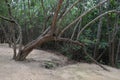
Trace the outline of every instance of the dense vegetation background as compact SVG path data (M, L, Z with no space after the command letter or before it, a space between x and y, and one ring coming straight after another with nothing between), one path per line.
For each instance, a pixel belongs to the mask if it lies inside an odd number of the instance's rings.
M118 0L64 0L62 4L61 8L58 14L56 25L57 27L55 36L59 35L60 30L67 28L65 27L69 25L73 26L71 27L65 31L64 32L61 36L67 38L71 40L78 41L86 46L86 50L89 55L93 57L96 61L100 62L100 63L116 67L119 67L120 61L120 11L119 13L120 7L120 1ZM3 43L9 43L9 44L14 46L15 47L14 45L18 44L17 41L19 42L19 40L20 32L22 32L22 43L24 45L34 40L41 34L51 26L56 9L59 0L7 0L1 0L0 3L0 42ZM39 48L48 49L60 51L63 54L74 60L81 61L83 60L90 61L90 60L87 55L84 54L84 52L81 47L70 42L64 41L66 42L48 41L48 42L36 47ZM15 20L17 24L12 23L12 18L13 19ZM77 19L78 17L78 19L75 23L71 25L72 22ZM95 7L97 4L101 3L99 6ZM83 17L79 18L80 14ZM11 21L10 21L6 19L10 19ZM20 31L20 28L21 28L22 31Z

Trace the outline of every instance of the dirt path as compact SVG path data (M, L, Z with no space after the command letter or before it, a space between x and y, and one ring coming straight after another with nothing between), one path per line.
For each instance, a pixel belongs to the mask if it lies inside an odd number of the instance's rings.
M28 56L29 60L28 61L20 62L16 62L11 59L13 53L11 49L3 45L0 45L0 80L120 80L120 70L114 69L115 68L106 67L111 70L108 72L103 70L98 66L94 64L80 63L72 65L68 65L63 67L59 67L55 69L46 69L45 67L45 63L49 62L53 62L57 64L57 66L62 66L59 64L65 65L67 61L67 58L53 54L52 54L48 52L39 50L35 50Z

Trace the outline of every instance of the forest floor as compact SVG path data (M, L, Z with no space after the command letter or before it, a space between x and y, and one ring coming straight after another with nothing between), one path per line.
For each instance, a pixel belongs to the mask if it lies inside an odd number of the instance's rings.
M0 80L120 80L120 70L106 66L104 66L110 70L110 72L104 70L98 66L99 65L85 63L69 64L70 63L67 58L61 55L57 55L51 52L39 50L33 50L29 56L28 55L28 60L21 62L17 62L13 60L12 59L13 52L11 48L10 48L5 45L0 45Z

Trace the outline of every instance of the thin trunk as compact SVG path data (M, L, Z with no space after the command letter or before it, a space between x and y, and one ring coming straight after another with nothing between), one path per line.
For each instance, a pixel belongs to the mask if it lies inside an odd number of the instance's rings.
M15 24L12 24L12 25L14 28L12 31L13 31L12 34L13 32L12 36L13 34L13 49L14 53L13 58L14 60L17 54L16 50L16 46L17 44L16 43L15 32Z
M120 40L119 38L117 49L115 62L117 66L118 60L118 59L120 52Z
M14 54L13 57L14 60L16 56L16 42L15 35L15 31L14 26L15 28L14 23L10 23L10 30L12 34L11 35L11 41L13 42L13 46L12 44ZM7 4L8 12L10 19L11 21L13 18L11 8L10 4L9 4L8 0L5 0L6 4ZM13 40L14 41L12 41L12 40Z
M58 18L58 14L62 5L63 0L59 0L59 2L56 10L53 18L52 24L50 28L50 34L54 35L55 33L56 27L56 23Z
M77 28L79 27L80 28L81 27L81 23L82 19L80 19L77 23L74 29L71 37L72 40L74 36Z
M102 18L100 18L98 26L97 36L97 40L95 45L94 54L94 58L97 59L98 55L99 50L98 52L99 49L98 48L100 42L101 34L102 21Z
M47 14L44 4L44 2L45 1L41 0L41 4L43 9L44 14L43 12L44 16L44 19L42 32L44 32L46 28L46 24Z
M109 41L111 51L109 55L110 61L110 65L114 67L116 66L115 63L115 54L116 56L115 52L116 44L115 46L116 36L119 30L118 21L119 19L117 14L116 18L113 31L111 35L110 43ZM110 35L109 34L109 36L110 36Z
M10 37L8 33L6 31L4 27L6 26L2 27L4 26L1 24L1 28L5 36L6 42L8 42L10 48L12 43L11 41L9 37Z
M111 66L115 67L116 66L115 63L115 39L112 43L111 48L112 48L111 57Z
M102 22L102 18L100 18L99 21L97 33L97 37L95 45L94 54L94 58L97 59L98 55L99 50L98 52L99 49L98 48L100 42L101 34ZM102 6L100 6L99 13L102 14Z
M120 62L118 60L120 56L120 37L118 40L117 50L115 58L115 63L118 67L117 63ZM118 16L117 14L116 21L117 21L116 24L117 28L118 26L117 30L119 31L120 27L120 24L118 22L120 18L119 14ZM118 3L118 0L117 1ZM120 3L119 2L119 4L120 4Z

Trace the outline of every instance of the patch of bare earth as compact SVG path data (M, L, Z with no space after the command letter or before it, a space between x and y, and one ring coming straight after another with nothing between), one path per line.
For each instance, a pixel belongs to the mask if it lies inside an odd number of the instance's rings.
M111 71L109 72L105 71L98 66L94 64L80 63L74 64L63 66L64 65L68 62L66 57L60 56L59 54L59 56L49 52L40 50L36 50L32 51L32 53L28 56L28 60L23 62L15 62L15 61L11 59L13 54L13 53L12 49L4 45L0 45L0 80L120 80L120 70L113 68L105 66L106 67ZM46 69L50 67L54 67L50 69Z

